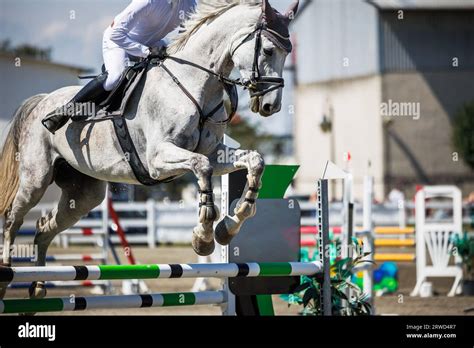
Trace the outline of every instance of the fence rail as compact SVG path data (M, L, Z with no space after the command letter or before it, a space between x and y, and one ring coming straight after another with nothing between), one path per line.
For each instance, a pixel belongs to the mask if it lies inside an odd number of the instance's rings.
M114 208L120 217L120 223L127 234L127 238L131 244L146 244L150 247L155 247L158 243L165 244L191 243L191 232L197 220L198 214L197 204L184 204L176 202L164 203L150 200L146 202L114 202ZM72 228L65 233L61 233L57 238L56 242L64 245L80 243L103 243L99 233L104 230L102 216L106 205L101 205L93 210L88 216L82 219ZM404 208L400 208L395 204L374 204L372 212L375 226L398 226L403 227L414 224L414 202L406 202ZM55 205L50 203L37 205L27 217L19 233L19 238L33 238L37 217L47 214ZM316 226L316 216L315 203L308 201L299 201L302 213L301 226ZM331 217L330 224L339 227L342 223L342 202L331 202L329 212ZM427 208L436 210L449 209L449 203L435 202L427 202ZM356 202L354 216L356 225L362 225L362 205ZM472 223L468 211L468 206L466 203L463 208L463 223ZM119 237L111 231L110 235L112 242L119 243ZM4 227L2 222L0 228ZM435 217L439 221L440 217Z

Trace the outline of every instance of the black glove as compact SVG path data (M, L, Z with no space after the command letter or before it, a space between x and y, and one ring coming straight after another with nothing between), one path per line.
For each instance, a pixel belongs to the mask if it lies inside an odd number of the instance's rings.
M153 47L149 48L150 52L149 57L150 59L157 58L161 60L165 58L166 58L167 54L166 53L167 47L165 46L162 46L158 47Z

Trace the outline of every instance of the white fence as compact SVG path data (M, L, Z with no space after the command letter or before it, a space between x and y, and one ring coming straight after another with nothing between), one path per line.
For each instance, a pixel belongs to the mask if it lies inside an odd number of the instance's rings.
M114 202L114 208L120 217L120 223L127 234L127 238L131 244L147 244L151 247L161 244L191 243L192 230L198 218L198 204L184 204L176 202L164 203L150 200L146 202ZM105 229L103 225L102 216L105 204L95 209L72 228L66 232L61 233L56 242L65 245L69 243L101 243L99 235L104 233ZM405 209L401 209L395 204L377 204L373 206L374 226L404 226L408 224L414 224L414 202L407 202ZM19 238L24 237L32 238L35 229L36 221L39 216L44 215L52 209L55 204L43 204L35 207L27 217L19 233ZM301 200L300 204L302 213L301 225L316 225L315 203ZM332 202L330 206L330 225L337 226L342 224L342 202ZM355 225L362 225L362 205L356 202L355 209ZM437 202L427 202L427 208L440 209L449 209L449 204ZM465 205L463 223L470 223L466 205ZM111 232L112 242L119 243L118 236Z

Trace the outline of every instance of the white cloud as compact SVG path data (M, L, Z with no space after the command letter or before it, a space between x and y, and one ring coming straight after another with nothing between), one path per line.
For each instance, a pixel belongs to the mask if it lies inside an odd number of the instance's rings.
M44 41L48 42L58 38L56 37L64 33L68 28L68 26L66 22L59 21L48 24L39 31L38 37L39 41Z

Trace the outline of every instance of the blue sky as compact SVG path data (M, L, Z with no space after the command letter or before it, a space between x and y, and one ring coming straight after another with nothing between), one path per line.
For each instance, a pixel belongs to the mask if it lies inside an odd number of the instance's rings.
M118 13L129 4L131 0L0 0L0 40L10 39L14 45L25 43L33 44L42 48L53 47L53 61L58 62L94 68L100 67L102 62L102 33ZM288 0L275 0L271 2L278 9L284 9L289 2Z
M0 0L0 40L8 39L15 45L27 43L43 48L52 47L52 61L92 69L98 72L102 64L102 38L103 32L117 14L129 4L131 0ZM272 122L262 122L262 128L269 132L279 134L286 134L291 133L291 124L287 115L279 114L272 118ZM284 11L292 0L272 0L270 4L280 11ZM287 97L291 95L291 88L288 83L285 89ZM245 97L241 102L241 106L245 106L248 101ZM250 117L250 112L241 111L244 116ZM253 122L259 120L256 116L251 118ZM287 98L284 105L290 102Z
M94 68L100 67L102 59L101 55L102 34L105 29L112 21L115 15L128 5L130 0L0 0L0 40L10 39L14 45L24 43L33 44L42 48L53 47L53 61L58 62Z

